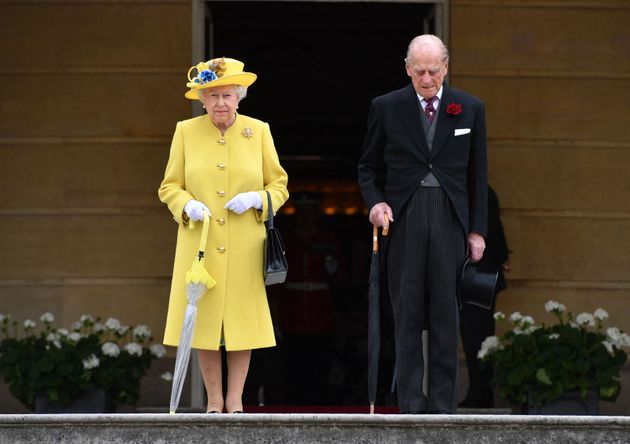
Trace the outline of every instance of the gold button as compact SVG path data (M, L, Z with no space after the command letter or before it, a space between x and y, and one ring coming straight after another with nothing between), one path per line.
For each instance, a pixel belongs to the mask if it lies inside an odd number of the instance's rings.
M221 162L222 163L218 163L217 166L219 169L224 170L225 168L225 163Z
M217 221L220 225L224 225L225 223L225 219L223 218L218 219Z
M222 197L225 196L225 191L217 191L216 194Z
M225 248L224 246L221 246L217 248L217 251L220 253L224 253L226 249Z
M226 142L226 140L222 135L219 140L218 139L218 143L221 145L224 145Z

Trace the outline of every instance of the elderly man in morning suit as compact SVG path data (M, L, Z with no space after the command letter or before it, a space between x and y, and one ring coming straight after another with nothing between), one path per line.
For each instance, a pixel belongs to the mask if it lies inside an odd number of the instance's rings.
M412 83L404 88L376 98L371 103L363 153L358 165L359 184L373 225L392 228L384 256L387 264L395 331L398 403L401 413L454 413L456 406L458 323L457 280L467 252L474 262L482 257L485 246L487 193L486 135L484 106L481 101L444 83L449 61L448 51L440 39L432 35L422 35L413 39L409 45L405 65ZM422 330L426 328L425 319L430 323L428 341L428 394L422 392L423 371Z

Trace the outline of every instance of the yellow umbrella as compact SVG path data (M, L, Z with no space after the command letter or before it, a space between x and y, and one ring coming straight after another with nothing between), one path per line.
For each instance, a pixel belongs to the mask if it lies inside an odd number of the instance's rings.
M198 301L205 293L209 289L215 286L216 282L209 274L205 268L205 257L204 257L209 225L209 215L204 210L203 214L204 218L201 239L197 256L193 261L191 268L186 273L186 287L188 302L185 313L176 359L170 405L170 413L174 414L177 408L186 374L190 356L191 348L191 344L196 318Z

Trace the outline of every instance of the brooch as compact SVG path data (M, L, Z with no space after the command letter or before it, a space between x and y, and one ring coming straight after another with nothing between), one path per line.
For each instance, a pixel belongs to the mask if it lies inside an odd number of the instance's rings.
M244 137L249 138L253 137L253 131L251 128L247 127L243 129L242 132L241 132Z

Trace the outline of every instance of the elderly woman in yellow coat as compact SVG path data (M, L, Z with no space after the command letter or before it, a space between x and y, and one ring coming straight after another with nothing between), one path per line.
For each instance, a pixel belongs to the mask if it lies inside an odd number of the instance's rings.
M247 87L257 79L255 74L243 71L244 64L235 59L221 58L198 64L189 70L186 98L203 102L207 114L177 123L164 178L158 192L161 201L166 203L179 227L164 344L178 346L186 304L185 274L197 252L202 224L189 222L203 220L203 210L211 215L205 263L208 272L217 282L199 301L196 326L192 340L192 347L197 349L201 370L208 396L207 412L242 412L242 394L249 366L252 349L276 346L262 272L265 231L264 221L268 212L267 191L270 195L274 212L288 199L286 171L280 165L268 124L237 113L238 103L245 96ZM225 399L223 395L220 345L227 350L228 382ZM191 72L196 69L197 77L191 77Z

